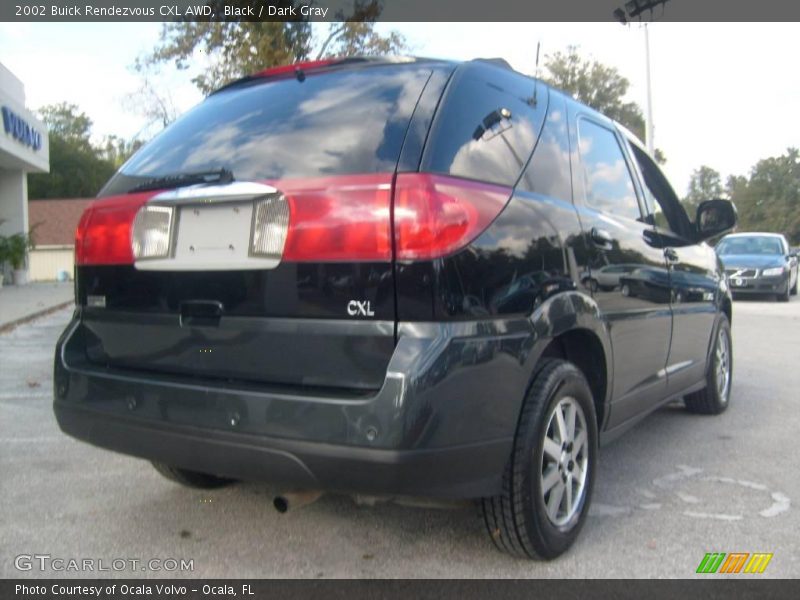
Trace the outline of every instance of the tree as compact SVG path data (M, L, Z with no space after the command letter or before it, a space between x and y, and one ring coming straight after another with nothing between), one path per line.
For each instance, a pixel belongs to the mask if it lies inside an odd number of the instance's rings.
M127 140L116 135L112 134L104 137L102 142L96 149L101 158L109 162L117 169L140 148L144 145L144 141L137 139Z
M743 231L768 231L784 233L794 245L800 244L800 153L797 148L789 147L784 155L760 160L751 170L749 178L741 177L731 177L728 181L727 190L739 213L739 229Z
M103 157L101 152L93 146L90 137L92 120L74 104L62 103L41 107L38 112L48 128L50 149L50 172L46 174L28 174L28 194L31 199L46 198L90 197L96 195L102 186L113 174L116 167L111 161Z
M704 165L694 170L690 178L686 197L684 199L684 203L690 215L694 214L699 203L703 201L721 197L723 194L723 190L720 173L709 167Z
M178 111L168 87L161 88L153 83L150 72L137 61L133 68L140 72L142 78L140 87L137 91L127 95L122 102L127 109L146 118L145 124L140 130L136 137L144 135L145 140L153 130L158 131L164 128L177 119Z
M627 94L630 83L616 68L604 65L595 60L583 59L578 53L577 46L568 46L566 52L558 52L545 56L545 64L548 74L544 79L548 83L570 94L577 100L584 103L623 125L629 129L640 138L644 138L645 124L640 107L634 102L625 102L624 98Z
M160 44L153 52L137 61L137 67L142 73L172 62L179 70L187 69L193 64L197 53L207 56L208 66L192 80L203 93L208 93L233 80L269 67L288 64L307 59L315 54L320 57L395 53L405 49L405 40L399 33L393 32L387 36L381 36L374 29L374 21L381 12L381 4L376 0L357 0L350 16L338 11L337 16L341 22L330 25L324 39L318 42L316 54L314 50L317 43L310 21L270 22L228 21L214 22L179 22L165 24L162 29ZM283 0L272 4L281 7L288 7L294 4L291 0Z
M625 100L630 84L629 80L620 74L616 68L605 65L593 59L585 59L580 56L576 46L570 45L565 52L556 52L545 57L544 65L548 73L542 78L547 83L568 93L577 100L595 109L624 126L642 140L645 136L645 123L641 108L634 102ZM654 158L661 164L666 163L666 157L661 149L654 149Z
M57 136L64 140L86 148L90 147L90 134L92 123L91 119L83 112L78 112L78 105L63 102L57 104L47 105L40 108L38 112L42 119L46 123L49 133L53 136Z

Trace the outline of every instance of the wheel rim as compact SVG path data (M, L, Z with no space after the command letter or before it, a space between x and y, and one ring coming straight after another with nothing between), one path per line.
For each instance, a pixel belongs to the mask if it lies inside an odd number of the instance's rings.
M730 384L730 346L728 332L724 329L720 329L717 340L714 365L715 369L716 381L718 395L720 402L727 403Z
M580 508L585 493L588 474L590 449L585 415L577 401L571 397L565 397L557 403L550 415L544 439L540 473L541 493L547 517L555 526L562 526L569 522Z

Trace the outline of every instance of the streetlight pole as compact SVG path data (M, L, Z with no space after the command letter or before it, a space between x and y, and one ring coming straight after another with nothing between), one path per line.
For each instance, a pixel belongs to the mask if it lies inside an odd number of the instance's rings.
M646 88L645 141L648 152L652 155L654 154L654 129L652 115L651 77L649 35L648 23L644 22L644 28L646 71ZM638 17L641 23L641 17L642 13L649 10L652 16L653 9L659 5L664 5L670 0L628 0L624 5L617 8L613 11L613 15L620 23L624 25L628 24L630 19Z
M646 142L646 146L649 153L653 156L654 150L654 130L652 112L651 78L650 55L649 32L648 24L644 22L645 57L646 61L646 120L645 124Z

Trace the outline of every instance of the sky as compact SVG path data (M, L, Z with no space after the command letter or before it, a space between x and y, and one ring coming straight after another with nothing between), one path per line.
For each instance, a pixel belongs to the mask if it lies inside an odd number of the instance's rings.
M658 22L649 24L654 142L667 155L666 173L679 195L685 194L691 172L703 164L718 170L723 176L746 174L759 159L782 154L788 146L800 147L800 119L796 117L800 99L800 73L795 66L800 23L678 23ZM0 61L24 82L28 109L63 101L75 103L94 120L93 136L112 134L128 138L139 134L147 121L133 110L129 97L142 83L132 66L136 58L151 50L159 39L160 23L104 23L88 24L30 23L0 23ZM414 55L464 60L479 57L503 57L520 72L535 74L536 43L541 43L541 56L576 45L582 55L617 68L631 83L628 97L644 109L646 102L646 77L644 30L640 24L624 26L614 23L392 23L378 25L383 32L394 29L405 35ZM190 73L166 68L155 82L162 89L167 89L178 111L185 111L203 99L190 81Z

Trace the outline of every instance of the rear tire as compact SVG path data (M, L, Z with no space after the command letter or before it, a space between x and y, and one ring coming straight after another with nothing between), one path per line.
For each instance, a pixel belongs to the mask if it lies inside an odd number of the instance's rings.
M706 376L706 388L688 395L684 399L687 410L694 413L712 415L724 412L729 404L732 380L733 360L730 326L727 317L722 315L715 333L714 344L712 350Z
M188 470L156 462L151 462L156 471L166 478L172 481L187 487L199 489L213 489L222 487L234 483L235 480L204 473Z
M552 559L564 553L575 541L586 520L593 487L597 448L597 425L592 394L584 376L572 363L558 359L544 359L527 393L523 404L511 458L504 474L502 494L482 500L481 507L488 533L497 548L516 557L531 559Z

